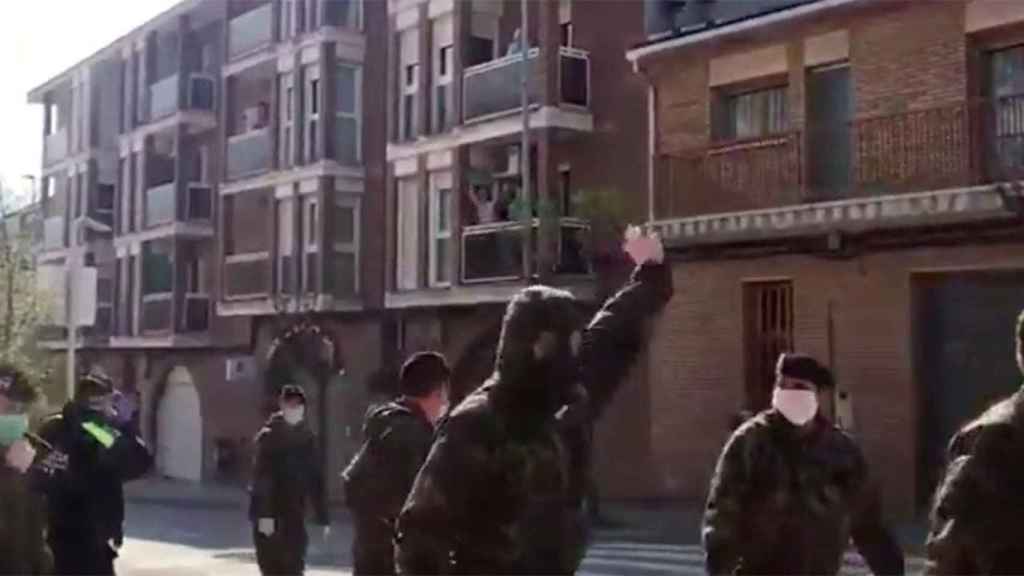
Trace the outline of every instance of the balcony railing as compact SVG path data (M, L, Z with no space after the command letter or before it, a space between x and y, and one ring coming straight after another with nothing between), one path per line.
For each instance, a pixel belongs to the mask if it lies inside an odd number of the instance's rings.
M467 122L516 110L521 108L521 54L513 54L508 56L468 68L464 72L464 101L463 120ZM530 77L534 79L538 77L540 62L538 48L529 50L528 63ZM538 100L537 81L530 81L529 104L536 104Z
M150 97L149 102L150 109L148 119L152 121L158 120L173 114L181 109L178 96L178 74L173 74L149 86ZM212 111L214 107L214 78L202 75L190 75L189 80L187 109Z
M271 262L269 252L248 254L230 255L225 258L224 267L224 296L230 299L248 298L264 296L269 293L270 270Z
M142 300L141 328L144 333L157 333L170 331L171 327L171 305L173 296L172 293L156 293L143 295Z
M45 219L43 227L43 246L44 250L57 250L65 247L65 218L62 216L56 216Z
M246 54L270 44L273 38L272 27L272 5L268 3L261 7L245 13L231 20L229 24L228 39L228 50L230 59Z
M523 270L522 251L523 225L519 222L504 222L464 227L462 233L462 282L466 284L521 279ZM556 261L553 272L560 274L570 274L584 275L590 273L590 264L586 254L589 243L589 226L584 220L564 218L559 221ZM539 220L535 219L533 225L535 232L533 236L535 252Z
M858 119L828 130L815 127L753 141L727 143L656 158L655 219L668 219L715 213L749 211L811 202L939 190L1024 177L1024 96Z
M271 137L269 128L255 130L229 138L227 145L227 175L229 179L235 179L245 176L253 175L271 169Z
M208 331L209 327L210 305L209 297L205 294L195 293L190 293L185 295L185 309L183 319L183 330L186 332L203 332Z
M561 103L582 107L590 107L590 66L589 53L583 50L566 47L559 47L559 78Z
M148 228L175 221L175 208L176 182L170 182L165 184L149 188L146 192L144 210L144 224Z
M47 165L55 163L63 159L67 156L68 140L68 134L67 129L61 129L46 136L44 141L45 157L45 161Z

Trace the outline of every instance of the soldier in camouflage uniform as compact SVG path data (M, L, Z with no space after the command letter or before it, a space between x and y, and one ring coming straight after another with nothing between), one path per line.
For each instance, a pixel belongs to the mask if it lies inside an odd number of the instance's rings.
M1009 397L994 405L956 434L950 443L947 470L936 495L931 515L931 527L927 542L928 574L1024 574L1024 533L1020 526L1024 513L1024 387ZM1024 312L1017 319L1016 340L1018 366L1024 371Z
M868 479L867 465L856 442L818 413L818 394L833 387L831 374L810 357L802 355L784 355L779 359L773 407L743 423L726 444L712 479L703 524L703 540L706 553L706 567L709 574L837 574L851 536L874 574L904 574L904 559L900 547L882 523L880 496Z
M422 352L412 356L402 367L400 378L401 396L393 401L372 407L366 415L363 447L343 473L347 503L353 513L355 533L352 550L354 562L353 573L357 576L381 576L394 574L394 525L416 476L428 454L433 441L434 425L447 409L450 370L443 356L433 352Z
M638 265L631 282L604 306L584 331L573 297L564 291L538 286L524 289L508 306L500 339L494 375L455 409L442 425L399 519L395 550L399 574L572 574L578 568L586 545L582 500L589 467L589 427L592 415L599 412L625 374L636 355L646 320L657 312L671 296L671 279L659 240L631 228L625 248Z
M22 371L4 364L0 369L0 452L3 456L0 466L0 576L52 574L53 560L45 539L45 510L42 500L31 490L28 472L37 453L27 436L29 420L27 412L30 404L34 402L37 394Z

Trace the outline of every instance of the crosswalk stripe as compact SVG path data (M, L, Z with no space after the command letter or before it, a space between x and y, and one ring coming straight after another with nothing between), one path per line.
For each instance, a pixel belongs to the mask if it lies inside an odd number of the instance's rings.
M649 560L695 561L703 562L705 554L697 552L673 552L651 551L635 551L629 552L627 556L618 551L606 550L592 550L588 552L587 557L606 558L633 558Z
M592 545L589 550L618 550L631 551L635 550L666 551L702 552L702 547L698 545L663 544L645 543L638 543L617 541L615 542L599 542Z
M677 569L682 565L679 563L672 563L636 561L628 559L611 560L587 557L583 562L584 568L602 567L600 566L609 567L636 568L649 570L672 571Z

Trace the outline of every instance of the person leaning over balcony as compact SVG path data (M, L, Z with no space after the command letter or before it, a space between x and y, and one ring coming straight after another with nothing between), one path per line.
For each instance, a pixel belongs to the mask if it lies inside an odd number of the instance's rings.
M744 422L726 443L711 481L702 530L708 574L763 574L816 575L838 574L850 536L875 575L904 574L904 555L881 519L881 497L869 477L865 460L854 439L837 428L818 411L819 396L834 387L831 373L811 357L800 354L782 354L777 365L777 379L771 408Z
M1024 574L1024 532L1021 528L1021 521L1024 516L1024 386L1009 397L996 404L961 429L951 441L948 452L948 466L935 498L931 514L931 526L926 545L928 560L926 573L934 575L1003 574ZM1024 311L1018 317L1016 325L1016 359L1019 369L1024 372Z

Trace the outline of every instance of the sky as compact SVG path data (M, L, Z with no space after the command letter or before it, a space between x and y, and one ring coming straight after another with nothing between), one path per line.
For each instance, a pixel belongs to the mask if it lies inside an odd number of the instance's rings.
M0 0L0 19L5 25L0 37L0 160L0 178L20 196L29 193L30 183L22 177L27 174L38 175L41 167L42 143L42 106L27 104L27 92L55 76L175 4L178 0Z

